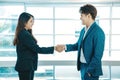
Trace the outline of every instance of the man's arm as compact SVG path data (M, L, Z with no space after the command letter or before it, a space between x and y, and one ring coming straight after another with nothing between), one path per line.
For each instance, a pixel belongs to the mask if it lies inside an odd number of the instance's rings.
M65 52L74 51L78 49L78 44L77 43L75 44L68 44L64 45L60 44L56 46L55 45L55 50L59 52L61 52L65 50Z
M84 29L85 28L83 28L80 33L79 39L78 40L75 44L71 44L61 45L57 45L57 46L60 52L61 50L61 53L64 49L66 51L64 52L74 51L78 50L78 44L80 40L81 36L82 33L83 35ZM58 51L58 50L57 49L57 51Z
M78 42L74 44L66 44L66 48L65 52L74 51L78 50Z

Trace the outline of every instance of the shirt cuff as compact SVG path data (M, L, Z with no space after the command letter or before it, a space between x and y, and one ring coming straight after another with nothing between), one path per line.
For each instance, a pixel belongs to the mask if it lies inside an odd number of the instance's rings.
M65 52L67 50L67 46L65 44Z

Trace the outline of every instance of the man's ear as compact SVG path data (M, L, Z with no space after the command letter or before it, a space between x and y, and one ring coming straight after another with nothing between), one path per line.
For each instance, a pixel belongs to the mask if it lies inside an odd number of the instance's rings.
M90 13L86 16L88 16L88 18L92 18L91 14Z

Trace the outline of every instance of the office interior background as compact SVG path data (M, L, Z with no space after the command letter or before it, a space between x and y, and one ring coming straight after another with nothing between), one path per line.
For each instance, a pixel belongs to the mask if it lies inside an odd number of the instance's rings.
M102 60L103 64L103 71L104 75L100 77L100 80L120 80L120 43L119 45L120 37L120 32L119 28L120 24L120 0L0 0L0 80L18 80L18 74L14 69L15 64L16 60L16 50L12 43L19 15L23 12L27 12L33 14L35 18L35 22L33 28L33 32L38 41L39 46L42 47L53 46L59 44L65 44L74 43L77 41L79 34L80 30L85 26L81 24L79 10L81 6L88 3L92 4L97 8L98 12L97 16L96 21L104 31L106 36L105 47L103 58ZM47 55L39 54L39 58L38 69L35 73L35 79L33 80L80 80L80 72L77 71L76 67L77 51L73 52L69 52L67 53L65 52L59 53L55 51L53 55Z

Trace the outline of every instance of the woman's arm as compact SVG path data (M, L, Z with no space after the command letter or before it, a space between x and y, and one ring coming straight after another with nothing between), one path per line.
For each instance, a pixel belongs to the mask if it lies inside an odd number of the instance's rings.
M46 54L52 54L54 51L54 47L40 47L38 46L33 38L29 33L30 32L28 32L24 30L25 31L20 32L19 37L19 41L23 43L22 44L28 48L29 49L37 53Z

